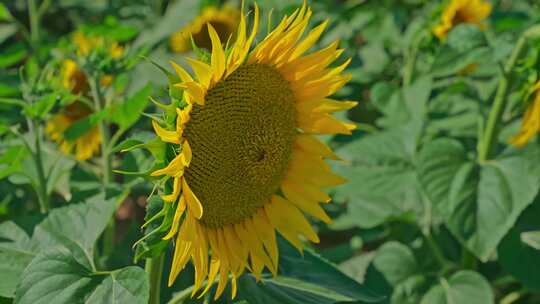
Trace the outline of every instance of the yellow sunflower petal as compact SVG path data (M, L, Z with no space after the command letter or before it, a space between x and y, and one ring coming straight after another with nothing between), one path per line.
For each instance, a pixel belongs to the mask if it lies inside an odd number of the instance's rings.
M181 178L179 177L175 177L173 181L173 192L170 194L161 196L162 199L166 202L174 202L178 198L181 188Z
M197 219L201 218L203 214L203 210L202 205L198 198L196 196L191 190L183 177L182 182L182 183L184 194L186 197L186 201L191 211Z
M193 69L196 75L198 80L204 88L209 88L211 79L212 77L212 70L210 66L205 63L198 60L193 59L189 58L186 58L186 59Z
M176 131L170 131L165 129L161 127L157 121L153 120L152 119L152 124L153 128L156 133L160 138L162 141L172 143L179 144L180 142L178 134Z
M185 93L186 93L190 96L189 100L193 101L198 104L200 105L204 105L205 100L206 90L199 84L193 81L189 81L191 82L185 82L173 85L176 87L180 87L179 88L185 89Z
M224 74L226 61L224 51L220 39L212 25L208 23L208 29L210 37L212 42L211 65L214 72L214 76L213 80L218 81L222 76Z
M177 206L176 207L175 216L174 214L173 222L169 231L166 236L163 237L163 240L167 240L170 239L175 236L177 231L178 231L180 224L180 219L184 212L186 208L185 200L184 200L183 196L181 196Z

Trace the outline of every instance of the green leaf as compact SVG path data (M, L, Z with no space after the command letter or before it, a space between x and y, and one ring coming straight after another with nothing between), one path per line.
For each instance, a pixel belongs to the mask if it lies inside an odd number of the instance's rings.
M160 197L156 196L152 196L147 202L144 228L144 236L135 243L136 248L135 257L135 262L137 262L143 258L150 258L157 257L165 251L169 243L169 240L163 240L163 236L169 231L172 224L172 217L174 213L174 210L170 204L164 204Z
M453 28L449 33L447 39L447 43L450 47L459 52L466 52L475 49L475 48L487 45L487 43L484 34L480 28L476 25L467 23L462 23Z
M88 264L81 263L72 256L70 252L62 248L55 248L51 250L40 252L25 270L21 281L16 293L15 303L22 304L75 303L139 303L143 304L148 302L148 285L146 272L137 267L129 267L108 273L94 273L88 268Z
M406 124L415 122L418 129L423 122L427 113L427 103L431 94L433 82L430 76L425 76L418 79L411 85L400 90L388 83L379 83L375 86L373 94L374 104L385 116L377 120L377 125L386 128L399 128Z
M6 4L0 3L0 21L9 21L13 20L13 18L11 14L5 5Z
M29 155L28 150L25 146L21 145L17 145L13 144L3 151L3 153L0 157L0 179L8 177L12 174L18 172L22 171L22 165L25 160Z
M13 297L17 285L20 280L21 275L23 271L30 262L34 256L33 251L33 247L28 236L25 231L12 222L5 222L0 225L0 272L2 275L2 280L0 280L0 296L7 297Z
M401 243L391 241L384 244L377 251L373 260L366 273L366 282L372 284L373 288L376 288L377 292L391 294L391 299L390 303L404 303L417 304L427 289L432 284L430 279L427 279L423 273L422 269L413 252L410 248Z
M31 106L27 106L25 109L25 114L30 115L28 116L39 118L43 118L54 106L57 100L58 96L55 92L50 94L42 97L33 104Z
M14 65L22 60L28 55L28 51L26 47L23 43L15 43L10 45L5 49L0 52L0 68L5 68Z
M36 226L31 238L20 228L12 222L8 222L0 224L0 269L5 270L12 279L0 285L0 296L13 296L16 286L23 271L33 258L38 254L54 248L59 248L63 250L69 250L71 257L89 269L93 269L94 244L105 228L114 212L119 201L123 200L126 194L105 199L104 195L100 194L88 199L86 203L75 204L52 210L46 218Z
M149 293L149 286L146 272L142 269L134 266L130 266L110 273L106 278L92 293L87 299L85 303L110 303L119 304L124 303L128 304L135 303L145 304L148 303Z
M280 303L287 304L324 304L349 302L380 303L382 298L339 271L336 267L309 250L305 250L303 258L290 244L280 240L280 260L279 264L280 274L277 278L263 278L261 283L256 283L252 275L245 275L240 278L238 284L238 297L251 303L268 304Z
M107 225L116 208L117 202L125 196L106 198L102 193L93 197L83 204L77 204L55 209L50 212L46 219L36 226L32 237L32 241L36 242L42 250L52 247L62 246L71 249L76 248L81 250L88 257L92 257L94 244Z
M105 109L94 113L81 119L74 123L64 131L64 135L65 139L69 141L73 141L83 135L92 128L96 126L99 122L106 118L109 112L109 109Z
M386 243L378 249L375 257L372 263L379 272L381 272L387 281L391 286L395 286L404 281L408 278L420 272L420 268L412 251L406 246L398 242L391 241Z
M422 149L419 159L419 173L420 180L437 213L443 218L446 225L455 237L483 261L487 260L499 243L502 238L512 226L521 212L532 202L538 190L540 182L540 154L537 149L511 151L502 155L496 159L481 165L467 159L466 151L459 141L448 139L438 139L428 144Z
M135 123L140 117L142 112L147 105L149 101L149 97L151 94L153 89L151 84L148 84L132 96L120 104L118 106L111 115L111 120L119 125L121 129L127 129Z
M0 24L0 44L1 44L13 35L18 31L18 28L16 24Z
M409 277L395 287L391 297L391 303L408 304L415 304L419 303L426 292L432 284L432 280L421 274L417 274Z
M537 231L523 232L520 237L522 242L537 250L540 250L540 230Z
M471 271L460 271L447 280L445 279L441 279L440 283L429 290L429 291L422 299L421 304L452 304L461 303L488 304L495 303L493 293L489 284L483 276L478 273Z
M540 292L540 273L536 271L531 271L531 265L540 265L540 247L535 247L535 241L538 242L538 231L534 230L540 230L540 201L539 199L523 212L513 228L509 232L502 241L498 249L498 259L503 269L519 280L526 288ZM532 236L532 238L526 240L533 245L532 247L521 240L524 234L526 236Z
M418 136L417 128L413 125L409 124L398 129L394 129L366 136L337 149L336 153L346 161L336 162L334 167L336 172L350 181L335 189L334 200L341 202L348 202L348 213L336 221L335 225L339 226L344 222L353 222L357 227L370 228L374 227L394 216L400 216L409 211L420 212L422 208L419 204L421 200L414 165L414 156L416 148L416 140Z

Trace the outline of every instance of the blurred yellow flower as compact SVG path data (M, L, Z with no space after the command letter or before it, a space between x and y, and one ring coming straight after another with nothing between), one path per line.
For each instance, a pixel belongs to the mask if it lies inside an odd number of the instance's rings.
M445 39L449 31L458 24L464 23L468 23L480 25L491 13L492 9L492 5L484 0L452 0L446 7L443 12L439 24L432 29L434 33L440 40Z
M74 153L76 160L86 160L99 151L101 140L101 135L97 126L92 128L74 141L69 141L64 138L64 132L72 125L78 121L92 114L92 109L80 101L76 101L68 105L51 117L47 123L46 132L53 141L57 142L64 153ZM90 89L87 77L74 60L67 59L62 62L61 71L62 86L74 94L87 95ZM115 42L107 46L104 37L92 36L87 36L80 32L76 32L72 37L72 40L77 49L76 52L78 56L86 56L93 50L100 48L107 47L112 58L116 59L122 57L125 50ZM113 75L104 75L100 80L101 86L106 87L112 84L113 79Z
M51 139L59 144L62 151L67 154L73 153L77 160L86 160L99 151L99 149L101 142L101 136L97 126L92 128L74 141L69 141L64 138L64 132L72 125L81 119L86 117L92 113L91 108L80 102L75 102L65 107L58 113L52 116L47 123L45 131L49 135Z
M510 140L511 144L516 146L521 147L525 146L529 141L532 138L538 133L540 132L540 81L535 85L534 89L536 93L535 98L528 108L525 113L519 133Z
M173 34L170 39L170 46L172 51L176 53L182 53L191 50L191 41L190 37L192 36L194 41L197 46L211 51L211 40L208 31L207 24L211 24L216 31L220 40L226 42L235 32L238 26L240 18L240 12L238 9L228 6L220 8L209 6L204 9L202 13L191 22L186 25L180 30Z
M160 140L175 145L176 156L165 167L151 173L172 182L172 192L162 196L163 201L174 205L175 213L171 227L164 239L176 238L173 258L169 279L170 286L188 262L192 261L195 268L194 295L201 289L205 280L209 282L201 295L209 290L216 278L219 278L215 298L220 297L230 279L233 299L236 293L237 280L244 271L249 270L259 280L265 267L276 276L278 266L278 249L275 235L277 231L301 252L303 248L303 238L318 243L319 238L306 218L305 213L328 224L331 220L319 203L330 202L330 197L321 189L342 184L346 180L332 172L325 159L338 159L328 146L315 137L319 134L350 134L356 125L343 122L334 117L332 113L350 109L358 103L351 101L339 101L329 98L351 79L351 75L343 72L352 60L348 59L338 65L333 65L343 52L336 41L321 49L307 52L316 44L329 22L323 22L304 35L312 14L311 9L305 4L287 16L259 43L251 50L259 24L259 10L255 4L253 28L248 36L245 17L241 13L236 42L230 43L231 49L226 53L216 30L210 23L208 29L212 47L210 64L187 57L195 76L173 62L173 67L181 80L175 87L183 89L183 98L187 105L177 109L176 126L166 127L153 120L153 127Z
M79 69L76 62L70 59L67 59L62 62L62 83L64 88L70 90L73 94L86 93L89 89L86 76L83 71Z
M107 47L109 53L113 59L117 59L124 55L124 48L116 42L111 42L108 46L104 37L98 36L88 36L81 32L77 32L73 35L72 40L77 48L77 54L80 56L86 56L93 50L101 48Z

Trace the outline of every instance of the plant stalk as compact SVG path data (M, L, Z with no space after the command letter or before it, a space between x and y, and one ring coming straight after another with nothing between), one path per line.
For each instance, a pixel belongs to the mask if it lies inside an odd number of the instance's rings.
M145 270L148 276L149 282L150 287L149 304L160 304L160 296L161 282L163 270L164 260L164 254L159 255L161 256L146 259L145 266Z
M35 139L35 144L34 159L37 171L38 179L38 199L40 207L40 212L44 214L50 210L50 206L49 197L47 191L47 179L44 172L41 145L41 137L39 125L31 122L34 126L33 131Z
M518 41L511 55L503 69L495 97L493 105L489 114L484 133L479 146L479 158L480 162L484 162L490 159L493 155L498 139L501 127L502 116L506 107L509 91L513 80L512 71L518 60L526 49L527 42L531 37L540 35L540 25L535 25L524 32Z
M29 15L30 31L30 37L31 43L34 49L36 48L38 43L39 43L40 37L40 30L39 26L40 22L40 17L36 4L36 0L28 0L27 3Z
M98 124L101 137L101 166L103 190L105 193L111 180L112 172L111 158L109 145L110 137L108 125L105 121L101 120ZM115 226L115 218L113 214L103 234L103 256L109 257L114 250ZM95 111L102 111L105 107L105 103L101 94L99 86L99 82L97 77L90 77L89 82L94 103Z
M105 189L110 182L111 178L111 160L109 146L109 142L110 138L109 129L105 121L101 120L98 124L101 136L101 153L102 175L102 182ZM100 111L104 109L105 105L101 94L99 88L98 82L95 77L91 77L90 84L92 94L94 101L95 111Z

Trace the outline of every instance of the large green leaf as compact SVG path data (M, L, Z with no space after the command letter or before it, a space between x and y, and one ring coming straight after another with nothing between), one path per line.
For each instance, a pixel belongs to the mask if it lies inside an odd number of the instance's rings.
M433 83L431 77L422 77L415 81L412 85L399 89L393 85L383 82L374 86L372 95L373 105L385 115L377 121L377 125L388 129L393 128L398 129L402 128L404 124L409 124L414 123L418 133L425 118L427 107L427 103L431 94Z
M12 222L5 222L0 225L0 271L2 278L0 281L0 296L7 297L13 297L16 286L20 280L21 275L26 266L28 265L34 256L34 252L35 247L28 236L25 231Z
M429 291L422 299L421 304L455 304L459 303L476 304L489 304L494 303L494 297L490 286L486 279L478 273L471 271L460 271L448 279L441 279L440 283L429 290Z
M35 227L34 232L31 238L19 227L12 222L7 222L0 225L0 269L5 270L8 280L4 283L0 283L0 295L12 298L16 286L23 271L30 261L38 254L53 248L62 248L70 251L73 258L83 264L88 264L87 268L93 268L94 244L106 226L115 209L119 197L112 197L107 199L101 194L89 199L86 203L70 205L52 210L47 217Z
M335 169L338 174L346 178L349 182L335 189L334 199L338 201L347 202L348 212L345 217L337 220L336 225L344 221L350 222L351 219L357 227L369 228L379 225L390 217L399 216L409 211L421 212L421 199L415 174L414 157L416 146L417 131L413 125L406 125L401 128L382 132L367 136L348 144L336 151L345 161L335 163Z
M336 172L350 181L344 185L337 188L334 197L337 201L347 202L348 212L336 221L334 228L346 228L351 225L366 228L371 228L380 224L392 217L398 217L410 212L420 215L423 209L423 197L419 189L415 171L415 162L417 146L423 127L426 110L426 104L431 94L432 80L428 77L423 77L401 90L382 83L374 90L375 104L384 115L380 122L382 126L389 127L389 129L366 136L339 148L337 152L346 162L336 162L335 167Z
M146 273L138 267L129 267L112 272L94 273L89 267L90 261L83 262L76 260L68 250L61 248L56 248L39 253L25 270L16 293L15 303L22 304L56 303L60 304L93 303L112 303L116 304L125 303L148 303L148 285Z
M243 275L238 282L239 298L246 300L250 303L267 304L281 303L286 304L324 304L354 302L367 303L378 303L383 299L376 295L366 287L358 283L341 272L336 267L309 250L305 250L303 258L291 245L280 241L280 260L279 264L280 274L275 278L263 278L258 284L251 275Z
M50 212L47 218L36 227L33 234L32 239L43 250L51 247L60 246L64 246L70 248L73 246L79 247L88 257L93 257L93 247L95 242L104 230L110 219L116 207L117 197L107 199L101 194L89 199L85 204L78 204L56 209Z
M498 158L481 165L467 159L467 152L459 141L448 139L438 139L426 145L420 153L419 166L419 174L421 182L428 196L452 233L481 260L486 261L493 252L502 238L512 226L521 212L532 202L538 190L540 182L540 154L537 149L529 149L505 153Z

